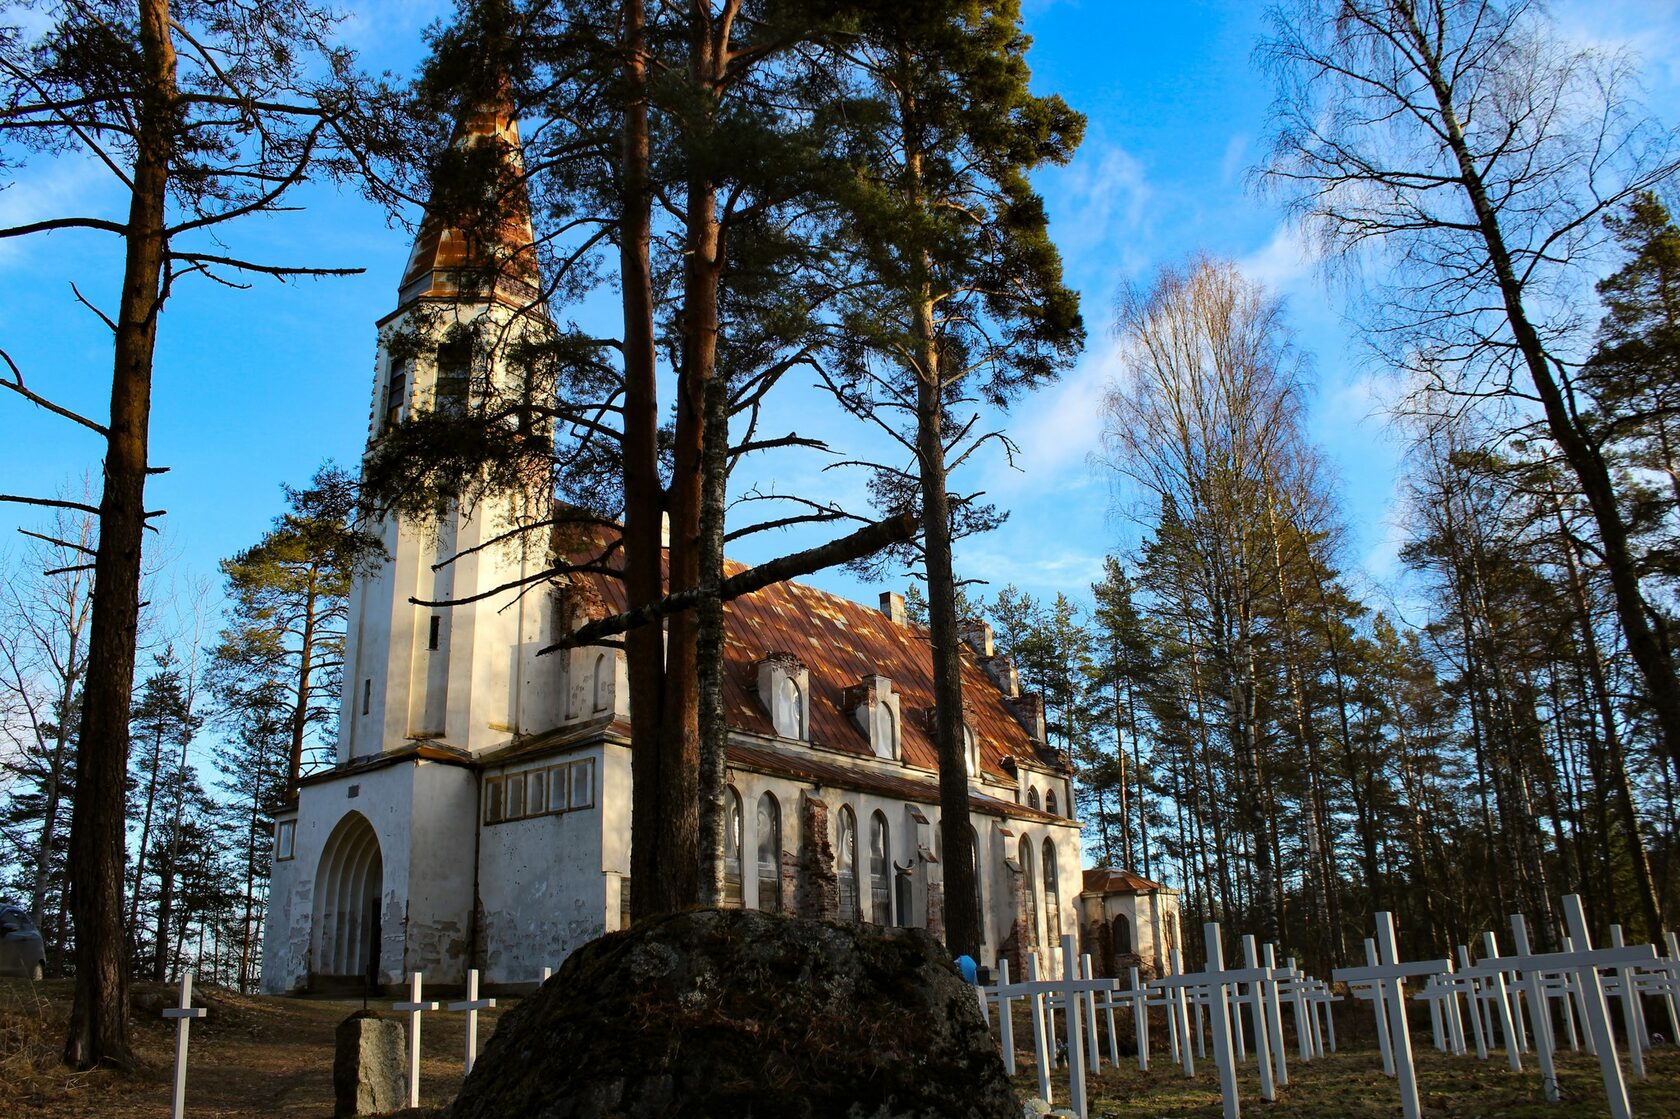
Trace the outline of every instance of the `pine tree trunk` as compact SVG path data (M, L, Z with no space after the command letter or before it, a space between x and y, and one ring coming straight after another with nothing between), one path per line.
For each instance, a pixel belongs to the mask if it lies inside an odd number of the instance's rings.
M301 636L295 704L290 719L290 744L287 776L284 795L287 801L296 801L303 762L304 743L307 730L313 662L313 649L317 622L316 613L318 569L311 565L304 607L304 628Z
M175 112L175 57L170 37L168 0L141 0L139 11L143 95L140 107L122 291L118 307L114 365L87 674L78 757L78 783L71 829L71 902L75 931L76 983L64 1055L67 1064L83 1069L105 1064L130 1067L134 1061L128 1032L128 982L123 924L124 805L129 715L135 664L152 366L166 249L164 221Z
M664 590L661 528L665 502L658 471L658 430L661 418L657 401L651 261L651 199L644 0L624 0L623 196L619 235L620 279L624 326L624 559L627 602L631 610L659 600ZM677 875L657 822L665 810L662 741L665 664L663 627L648 625L627 631L625 639L631 713L632 790L632 917L638 919L679 908L681 902L671 887Z

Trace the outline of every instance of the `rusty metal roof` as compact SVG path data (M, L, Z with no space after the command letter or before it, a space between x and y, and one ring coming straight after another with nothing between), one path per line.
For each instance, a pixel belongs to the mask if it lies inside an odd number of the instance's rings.
M1107 867L1088 868L1083 871L1083 892L1097 894L1124 893L1144 893L1158 891L1177 893L1160 883L1149 880L1128 869Z
M494 144L509 166L512 185L507 199L500 201L493 244L486 244L462 229L444 225L433 213L431 205L423 219L399 288L399 304L419 297L455 298L477 293L525 309L536 303L541 288L527 191L524 184L519 133L510 102L504 101L466 113L458 123L451 146L464 149Z
M911 623L897 623L877 609L792 581L774 585L726 603L726 717L731 728L766 737L776 737L769 713L756 694L756 664L771 653L792 654L809 671L809 741L816 746L861 758L873 758L867 735L842 704L844 691L870 674L888 677L900 699L902 759L906 765L937 773L937 753L926 714L934 705L930 640L925 629ZM980 743L982 771L994 780L1014 784L1015 777L1003 767L1006 756L1058 771L1063 767L1055 752L1034 741L1007 705L999 686L962 646L965 719ZM586 590L580 599L590 617L600 617L626 609L625 589L621 581L592 573L573 576ZM600 546L573 557L576 562L596 561ZM727 576L746 570L747 564L726 563ZM616 551L609 563L622 562Z

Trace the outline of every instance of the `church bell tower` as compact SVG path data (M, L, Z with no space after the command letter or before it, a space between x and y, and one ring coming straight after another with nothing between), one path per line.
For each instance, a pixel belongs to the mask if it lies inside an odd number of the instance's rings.
M417 521L388 512L377 527L387 553L379 567L355 578L350 599L338 752L340 764L421 744L478 754L556 723L549 708L560 688L540 686L539 671L557 670L534 655L550 638L552 612L548 588L530 582L548 566L547 533L514 531L550 519L552 495L542 483L525 492L490 495L467 507L457 500L439 501L431 516ZM489 202L477 213L446 212L437 193L422 222L398 291L397 308L380 321L368 446L370 454L399 425L428 413L483 412L522 398L524 378L505 357L512 347L553 330L544 307L515 120L506 104L466 114L451 144L461 162L490 160Z

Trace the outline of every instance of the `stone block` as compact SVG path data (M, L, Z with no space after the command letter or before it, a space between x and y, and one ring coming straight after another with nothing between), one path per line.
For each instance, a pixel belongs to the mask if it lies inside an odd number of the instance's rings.
M336 1029L336 1045L333 1075L335 1094L335 1119L357 1116L387 1114L406 1107L406 1027L400 1019L363 1010L342 1021Z

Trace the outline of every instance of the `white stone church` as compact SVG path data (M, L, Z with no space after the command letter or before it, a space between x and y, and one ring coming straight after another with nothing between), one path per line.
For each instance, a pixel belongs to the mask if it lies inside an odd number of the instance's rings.
M281 994L370 982L390 987L420 969L430 984L459 985L475 966L488 988L526 989L583 942L625 926L628 914L631 781L628 692L622 652L605 646L537 656L567 626L623 607L622 585L593 575L583 596L559 585L473 597L549 567L546 547L487 545L517 518L541 517L549 495L530 494L512 507L445 510L438 525L384 522L385 562L353 584L336 764L303 780L296 803L278 815L263 955L263 989ZM818 918L941 928L943 897L929 643L893 594L876 609L792 582L736 600L727 608L727 701L731 728L726 871L730 903ZM1097 936L1111 967L1124 962L1115 915L1126 912L1125 951L1156 972L1177 932L1173 892L1139 879L1085 886L1070 764L1046 743L1040 699L1019 693L1012 664L994 654L988 629L970 627L964 667L965 725L986 963L1040 951L1052 967L1063 930ZM440 322L507 341L551 327L538 307L529 221L503 231L514 250L492 283L462 283L466 270L483 265L462 234L424 222L390 315L380 322L369 446L412 410L479 393ZM503 114L479 113L464 122L458 143L498 145L518 159L516 125ZM418 348L392 340L418 328L429 340ZM447 610L415 605L412 600L459 602ZM478 366L501 371L494 352Z

